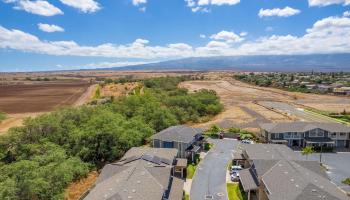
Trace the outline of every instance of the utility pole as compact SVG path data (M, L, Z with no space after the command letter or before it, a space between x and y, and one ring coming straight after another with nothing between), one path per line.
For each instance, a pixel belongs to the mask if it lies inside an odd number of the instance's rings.
M323 147L323 143L320 143L321 145L320 159L320 165L322 165L322 153Z

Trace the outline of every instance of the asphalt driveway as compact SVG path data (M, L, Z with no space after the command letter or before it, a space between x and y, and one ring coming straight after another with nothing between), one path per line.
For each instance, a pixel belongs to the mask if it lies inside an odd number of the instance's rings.
M233 151L238 142L234 140L223 139L225 140L218 140L209 139L209 141L214 143L214 147L210 150L205 158L200 162L193 178L190 195L190 200L204 200L206 195L212 195L215 200L227 200L226 181L226 170L228 162L233 159L232 158Z

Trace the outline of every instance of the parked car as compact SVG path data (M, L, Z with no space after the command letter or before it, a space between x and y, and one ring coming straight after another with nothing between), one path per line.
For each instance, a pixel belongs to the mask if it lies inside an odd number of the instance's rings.
M241 143L246 144L253 144L255 143L251 140L249 140L245 139L247 140L242 140Z
M234 165L236 166L231 166L231 171L238 171L243 169L243 167L239 165Z
M239 181L239 173L237 172L233 172L235 173L231 174L231 181L235 182Z

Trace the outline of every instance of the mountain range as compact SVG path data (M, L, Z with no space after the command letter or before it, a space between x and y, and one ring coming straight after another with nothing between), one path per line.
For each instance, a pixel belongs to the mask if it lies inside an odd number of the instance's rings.
M323 72L338 71L350 71L350 53L348 54L325 54L303 55L275 55L243 56L231 56L209 57L200 57L186 58L153 63L111 68L114 70L225 70L248 71L264 71L268 72L275 71L287 72L304 71L319 71Z

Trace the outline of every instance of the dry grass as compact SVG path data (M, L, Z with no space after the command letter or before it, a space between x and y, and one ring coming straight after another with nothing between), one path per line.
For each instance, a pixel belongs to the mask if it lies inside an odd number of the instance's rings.
M115 84L109 84L103 87L101 91L101 95L104 96L111 96L118 97L127 95L140 85L139 83L135 82L133 83Z
M44 113L23 113L19 114L7 114L6 116L7 118L3 121L0 124L0 135L3 134L5 134L11 127L20 126L22 125L24 119L30 117L35 117Z
M98 176L98 172L96 171L91 171L86 178L83 178L69 185L65 192L65 200L78 200L88 189L92 187L96 180Z

